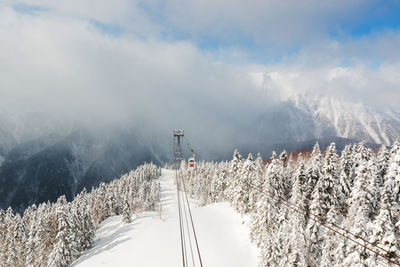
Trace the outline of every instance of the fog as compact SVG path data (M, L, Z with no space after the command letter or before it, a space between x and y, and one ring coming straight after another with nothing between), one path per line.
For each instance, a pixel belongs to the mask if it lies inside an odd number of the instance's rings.
M3 2L0 7L0 113L17 118L37 116L50 117L66 129L77 127L103 128L108 127L138 127L145 134L170 137L173 129L184 129L189 139L206 151L230 150L236 145L256 137L255 129L259 115L275 108L287 86L294 87L300 91L310 91L372 104L378 108L397 105L399 99L400 35L396 32L385 32L367 39L349 40L338 42L323 38L326 28L334 22L332 16L341 12L350 13L355 9L355 5L346 6L347 1L340 1L334 10L324 5L298 12L288 26L280 16L269 16L274 10L289 16L295 10L276 4L266 6L259 0L251 11L255 18L243 15L240 1L232 3L232 9L222 13L210 11L226 6L226 1L205 1L200 4L190 0L183 7L181 1L167 1L162 9L155 1L149 1L145 9L139 9L141 1L56 1L33 1ZM261 47L270 46L273 52L283 54L280 61L273 63L235 62L238 53L244 55L252 53L249 48L231 46L223 57L220 49L204 49L196 42L208 34L213 38L220 35L222 44L236 39L237 31L246 36L252 36ZM284 80L274 93L255 81L254 74L278 72ZM278 46L299 46L299 39L303 40L297 54L285 54ZM306 29L291 27L302 21ZM229 26L237 14L242 14L233 26ZM307 27L316 24L321 21L321 27ZM269 11L266 15L260 12L264 8ZM270 142L280 142L278 136ZM219 22L219 14L225 14ZM180 34L186 38L174 38ZM353 20L347 17L343 21Z
M114 38L101 33L89 23L63 18L20 15L9 9L3 9L1 16L2 69L1 82L1 108L4 112L25 115L34 113L49 114L58 120L73 121L78 125L94 127L146 125L151 131L170 136L174 128L183 128L191 135L193 140L214 141L210 146L217 147L225 143L244 136L246 132L237 130L251 124L252 114L268 103L267 97L260 98L261 92L257 91L242 72L223 63L216 62L187 42L164 43L150 40L145 41L131 37Z

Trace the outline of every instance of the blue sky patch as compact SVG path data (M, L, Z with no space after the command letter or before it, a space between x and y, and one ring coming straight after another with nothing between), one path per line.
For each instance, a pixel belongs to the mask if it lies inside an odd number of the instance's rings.
M107 24L94 20L90 20L90 21L94 27L103 33L110 36L117 37L121 35L124 31L123 28L117 25Z
M16 4L12 6L15 11L22 14L37 15L38 15L42 12L47 10L46 9L42 7L30 5L24 4Z

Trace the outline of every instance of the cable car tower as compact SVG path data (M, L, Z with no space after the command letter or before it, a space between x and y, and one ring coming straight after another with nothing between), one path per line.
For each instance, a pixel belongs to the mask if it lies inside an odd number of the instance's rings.
M173 133L174 139L174 145L175 149L174 154L174 165L175 169L178 169L180 166L181 161L183 160L183 156L181 146L181 137L185 136L184 135L184 131L182 130L174 130L174 135Z

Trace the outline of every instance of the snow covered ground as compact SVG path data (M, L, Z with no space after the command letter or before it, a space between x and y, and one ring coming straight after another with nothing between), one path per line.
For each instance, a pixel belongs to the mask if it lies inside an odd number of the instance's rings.
M174 171L163 169L161 178L160 176L162 212L147 212L134 216L131 224L123 225L121 216L112 217L103 222L96 235L95 245L71 265L75 267L84 267L111 266L115 267L132 266L145 267L149 266L176 267L182 265L178 211ZM191 200L192 213L198 239L202 259L204 267L248 267L257 266L258 249L249 241L249 231L246 220L240 217L228 203L218 203L203 207L197 207L196 202Z

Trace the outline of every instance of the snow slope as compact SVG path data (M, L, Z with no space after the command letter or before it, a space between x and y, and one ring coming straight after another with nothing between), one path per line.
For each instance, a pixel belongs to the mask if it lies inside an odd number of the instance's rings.
M162 212L147 212L134 216L132 224L122 225L120 216L112 217L103 222L97 233L94 247L81 256L72 266L77 267L112 266L138 266L142 267L151 266L176 267L182 264L176 189L174 182L174 171L163 169L160 179ZM258 250L254 244L250 243L247 222L231 208L228 203L218 203L203 207L196 207L196 201L190 199L193 218L195 224L203 265L209 267L220 267L224 266L235 267L248 267L257 266L257 260Z

